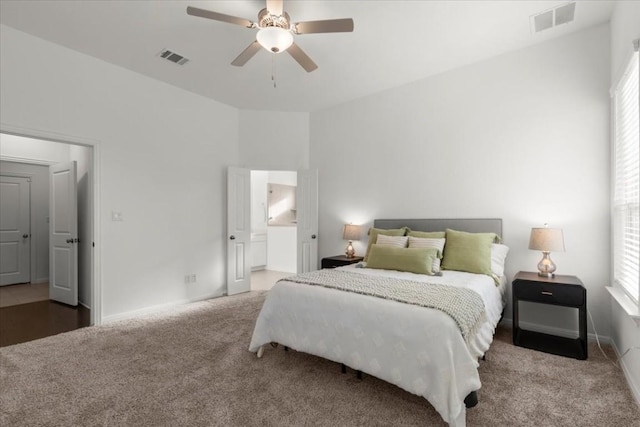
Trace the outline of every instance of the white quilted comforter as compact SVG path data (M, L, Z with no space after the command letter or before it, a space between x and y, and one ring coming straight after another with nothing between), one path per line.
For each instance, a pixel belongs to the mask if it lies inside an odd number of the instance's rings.
M504 306L504 277L501 286L496 287L494 280L488 276L454 271L444 271L442 277L426 276L403 272L347 267L348 271L369 275L382 275L412 280L470 288L479 293L485 304L486 320L474 338L466 344L456 324L451 317L441 311L333 289L284 281L277 283L269 293L257 320L249 350L256 353L264 344L276 342L294 349L341 363L396 385L407 391L425 397L450 426L460 427L465 425L464 397L481 387L478 371L478 359L487 351L493 339L494 331Z

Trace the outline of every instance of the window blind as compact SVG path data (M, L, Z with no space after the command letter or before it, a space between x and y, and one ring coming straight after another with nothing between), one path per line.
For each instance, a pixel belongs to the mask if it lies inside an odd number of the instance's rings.
M640 102L639 87L640 77L639 73L640 61L637 48L616 88L613 96L614 144L614 159L613 182L614 186L613 209L613 242L614 282L623 288L636 302L640 302L640 132Z

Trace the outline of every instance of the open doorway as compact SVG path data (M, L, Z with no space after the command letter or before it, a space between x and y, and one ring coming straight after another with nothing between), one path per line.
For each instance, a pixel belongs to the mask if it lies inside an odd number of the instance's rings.
M91 307L93 303L93 215L94 211L93 178L94 151L93 147L0 133L0 176L2 180L0 203L3 215L0 219L3 239L11 229L21 228L16 239L9 239L0 246L0 276L2 280L0 288L0 345L9 345L79 328L92 323ZM72 180L78 196L72 212L77 215L77 233L74 250L77 254L77 262L72 270L77 277L77 307L51 302L50 284L54 283L51 278L50 206L60 198L50 195L52 191L50 169L53 165L74 164L76 173ZM18 199L24 199L20 207L15 206ZM20 274L10 274L13 270Z
M251 238L252 224L251 189L251 169L230 166L227 171L227 295L233 295L251 290L252 246ZM317 257L318 237L318 177L317 170L299 170L296 174L295 201L295 207L288 207L289 211L296 211L286 215L294 226L290 227L292 234L296 241L295 258L296 268L291 270L297 273L303 273L316 270L318 263ZM268 212L268 205L267 212L262 214L266 219L275 216ZM289 253L285 249L276 254ZM267 238L269 229L267 225ZM266 259L267 266L270 261Z
M269 290L279 279L295 274L297 270L297 206L296 201L297 171L281 171L251 170L251 290Z

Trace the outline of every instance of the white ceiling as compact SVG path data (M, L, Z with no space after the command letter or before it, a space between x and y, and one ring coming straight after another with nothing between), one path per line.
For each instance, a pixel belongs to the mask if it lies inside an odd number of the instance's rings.
M256 21L258 11L264 7L264 0L206 1L104 1L54 1L0 0L0 23L103 60L233 106L245 109L294 111L313 111L398 86L458 67L568 34L608 21L613 7L613 1L577 1L575 21L537 34L530 33L530 16L567 1L339 1L285 0L284 7L293 22L350 17L355 20L354 33L312 34L295 36L295 41L320 67L308 74L286 53L275 55L262 50L243 67L235 67L229 64L255 37L255 30L187 15L185 8L189 5ZM161 59L157 55L165 47L187 57L191 61L182 67ZM273 88L272 67L275 71L277 87Z

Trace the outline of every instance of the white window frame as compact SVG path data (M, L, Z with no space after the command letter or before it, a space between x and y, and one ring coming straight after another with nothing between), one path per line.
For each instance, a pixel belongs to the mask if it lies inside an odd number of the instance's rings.
M613 191L611 220L612 224L613 272L613 283L623 290L636 305L640 305L640 139L638 132L640 117L639 109L640 99L638 95L640 61L637 39L634 43L634 52L623 73L612 91L612 187Z

